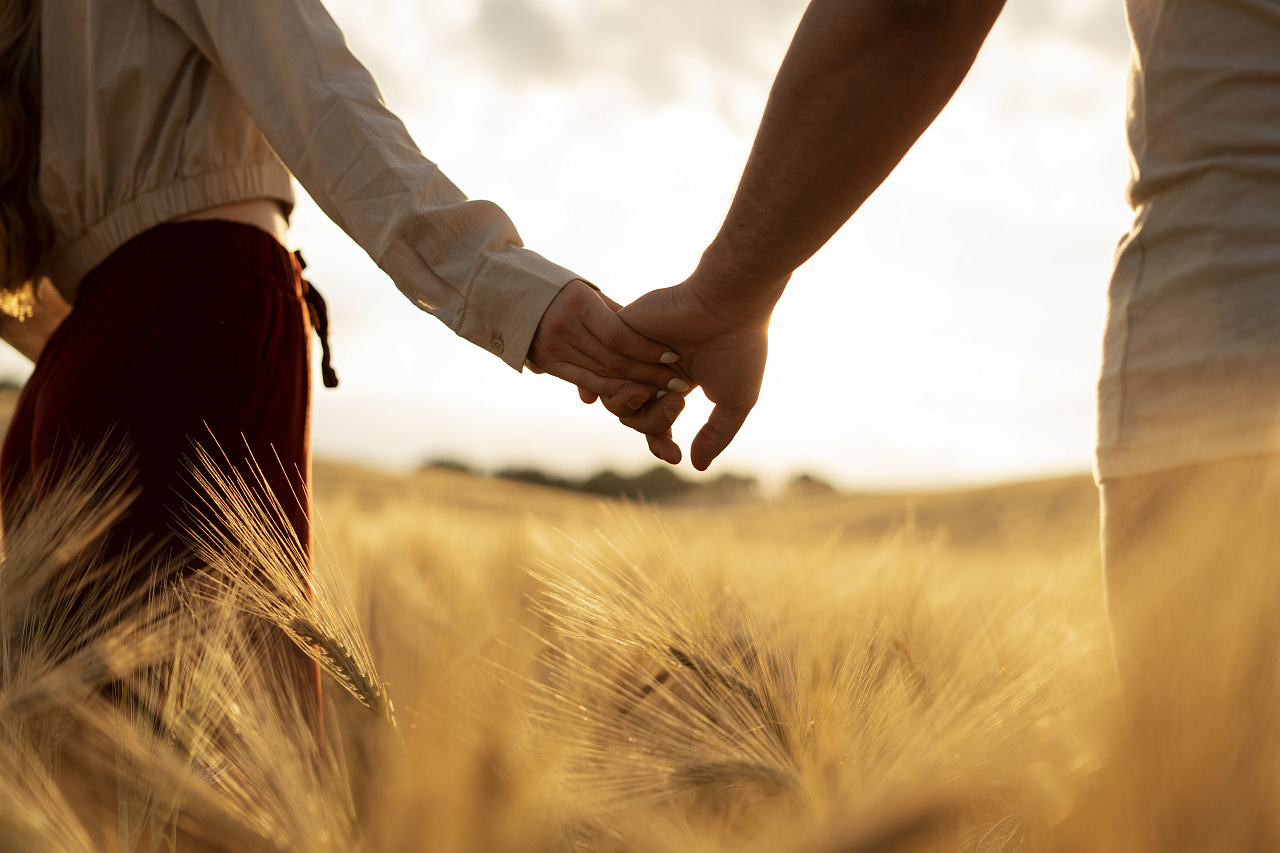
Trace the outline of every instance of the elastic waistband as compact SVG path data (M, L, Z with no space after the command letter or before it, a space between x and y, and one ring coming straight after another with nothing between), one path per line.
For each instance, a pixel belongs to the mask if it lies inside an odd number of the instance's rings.
M91 290L94 279L128 276L130 270L168 271L186 278L204 278L222 276L246 276L278 282L292 290L297 288L301 271L294 256L272 235L253 225L219 220L197 220L156 226L130 240L88 274L82 284L82 290Z
M264 198L280 200L291 209L294 200L289 172L274 156L271 162L241 164L192 177L185 177L140 196L112 211L102 220L58 250L50 260L49 274L54 284L68 301L73 301L83 279L129 242L182 216L217 206Z

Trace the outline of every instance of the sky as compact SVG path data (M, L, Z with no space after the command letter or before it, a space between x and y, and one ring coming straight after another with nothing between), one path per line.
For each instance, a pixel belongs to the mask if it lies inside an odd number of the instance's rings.
M886 183L827 246L795 275L772 323L770 363L760 401L740 435L710 471L754 474L771 483L808 470L847 488L959 484L1089 469L1106 287L1114 247L1131 220L1123 195L1129 169L1123 134L1128 37L1119 0L1011 0L960 92ZM511 215L528 246L589 279L621 303L687 277L725 214L774 76L805 4L789 0L329 0L329 8L424 152L471 197L495 200ZM367 257L306 200L298 207L292 237L308 256L312 278L330 301L340 389L315 391L315 454L402 468L445 456L486 468L532 465L577 476L607 467L634 472L655 464L642 439L553 377L516 373L409 304ZM710 407L697 393L675 430L685 448Z
M1094 397L1112 252L1131 220L1123 197L1129 167L1123 136L1128 38L1119 0L1012 0L955 99L875 195L823 249L796 273L773 318L769 367L760 402L736 440L709 472L751 474L773 484L804 470L848 489L952 485L1088 470L1094 439ZM425 154L471 197L492 199L511 215L526 245L587 278L621 303L687 277L724 215L746 158L770 83L805 5L794 0L327 0L326 4ZM314 454L401 470L433 458L453 458L486 469L532 465L570 475L651 467L644 440L555 378L517 373L411 305L376 266L303 195L293 216L291 242L308 257L308 275L329 301L333 358L343 384L332 392L314 381ZM710 407L696 392L674 432L685 448Z

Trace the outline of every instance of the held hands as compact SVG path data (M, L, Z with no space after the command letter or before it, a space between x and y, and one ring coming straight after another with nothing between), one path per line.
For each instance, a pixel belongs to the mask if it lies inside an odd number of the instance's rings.
M566 285L548 307L534 336L527 364L536 371L549 373L577 386L582 401L589 404L597 399L625 425L645 434L652 454L673 465L681 461L681 451L672 438L671 426L685 406L684 394L699 384L714 407L707 423L699 430L690 448L693 467L704 471L735 437L759 397L766 360L769 317L775 297L752 301L716 298L717 288L703 281L711 277L696 273L682 284L650 292L624 308L580 280ZM786 279L767 289L779 295Z
M705 286L704 277L696 273L689 280L673 287L651 291L619 311L618 316L646 338L663 341L679 353L678 366L693 385L700 385L714 408L706 424L700 429L690 447L691 463L699 470L705 470L735 437L759 397L767 357L768 325L774 297L753 304L713 298L716 288ZM680 461L681 451L671 438L670 425L684 406L681 394L669 394L620 417L623 424L646 434L651 453L673 465ZM606 407L617 415L618 403L605 399ZM768 289L780 294L785 280Z
M670 348L646 338L623 323L615 313L622 307L584 282L575 280L565 286L547 308L532 340L527 362L535 371L548 373L577 386L583 402L592 403L599 397L610 412L621 418L634 415L661 390L688 390L689 386L670 365L679 358Z

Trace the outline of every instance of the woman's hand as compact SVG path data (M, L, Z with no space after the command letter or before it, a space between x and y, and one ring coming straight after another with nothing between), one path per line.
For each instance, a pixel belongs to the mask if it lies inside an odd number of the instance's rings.
M688 383L668 365L678 360L676 353L629 328L616 314L621 306L584 282L576 280L566 285L549 305L533 337L527 362L534 370L551 374L578 387L580 397L588 404L601 397L607 409L619 418L632 415L661 390L688 390Z

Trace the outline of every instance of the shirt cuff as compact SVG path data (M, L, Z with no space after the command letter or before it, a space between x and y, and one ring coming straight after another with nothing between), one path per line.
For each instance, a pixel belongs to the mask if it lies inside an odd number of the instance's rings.
M522 371L534 335L548 306L564 285L581 277L528 249L508 247L487 257L468 288L466 302L458 333L461 337L491 352L517 371Z

